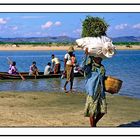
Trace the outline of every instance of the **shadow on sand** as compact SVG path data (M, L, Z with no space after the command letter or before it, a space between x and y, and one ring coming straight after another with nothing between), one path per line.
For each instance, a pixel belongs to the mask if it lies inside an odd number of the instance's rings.
M122 124L117 127L140 127L140 120L132 122L131 122L127 124Z

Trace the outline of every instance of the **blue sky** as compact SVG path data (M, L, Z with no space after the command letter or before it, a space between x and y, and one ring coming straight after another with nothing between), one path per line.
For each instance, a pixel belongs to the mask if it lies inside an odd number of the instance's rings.
M6 38L19 37L37 37L58 36L65 36L76 37L80 37L81 33L82 26L82 22L86 17L88 15L96 17L97 16L105 19L106 22L110 25L108 29L107 34L109 37L132 36L140 36L140 13L0 13L0 37Z

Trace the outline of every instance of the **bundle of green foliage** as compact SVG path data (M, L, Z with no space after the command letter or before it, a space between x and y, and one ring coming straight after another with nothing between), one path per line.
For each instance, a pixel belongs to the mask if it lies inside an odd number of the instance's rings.
M82 28L82 37L99 37L105 35L106 35L107 28L110 26L105 22L105 21L104 19L97 17L95 17L87 16L85 20L83 21Z

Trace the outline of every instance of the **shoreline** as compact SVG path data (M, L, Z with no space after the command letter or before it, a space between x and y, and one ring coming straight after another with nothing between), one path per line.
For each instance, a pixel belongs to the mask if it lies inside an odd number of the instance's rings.
M57 50L57 51L61 50L65 50L67 51L69 47L70 46L53 46L39 45L35 46L37 45L19 45L21 46L10 45L6 44L8 45L0 45L0 51L38 51L36 50L45 51L53 51ZM129 48L124 45L119 46L121 45L117 46L116 45L116 50L140 50L140 45L134 45L130 48ZM77 50L81 50L82 52L82 49L80 48L76 48L78 47L74 46L75 51Z

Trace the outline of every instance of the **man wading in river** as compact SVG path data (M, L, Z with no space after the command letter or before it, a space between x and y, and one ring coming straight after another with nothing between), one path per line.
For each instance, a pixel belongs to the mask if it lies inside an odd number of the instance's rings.
M66 81L64 85L64 91L67 92L66 87L69 82L70 82L70 91L72 92L73 85L74 75L74 68L76 61L76 56L75 58L75 62L72 61L72 59L74 55L73 56L74 48L73 47L69 47L68 52L65 54L64 59L64 69L66 73Z

